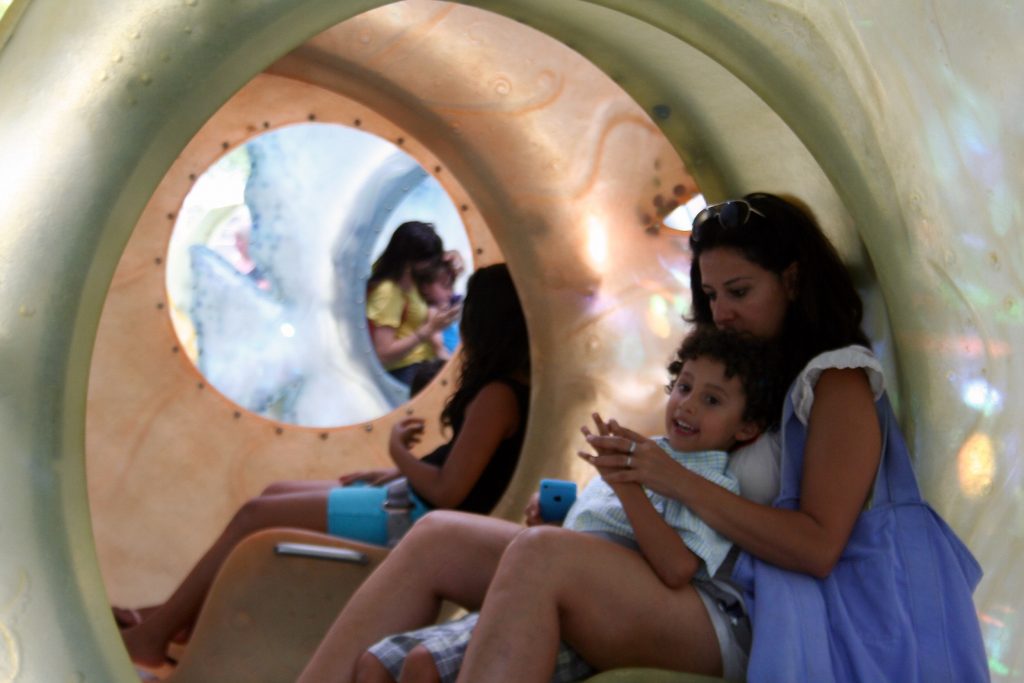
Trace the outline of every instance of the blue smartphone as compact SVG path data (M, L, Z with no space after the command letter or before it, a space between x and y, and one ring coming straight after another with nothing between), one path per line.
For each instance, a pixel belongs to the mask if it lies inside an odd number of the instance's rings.
M541 518L546 522L561 522L565 517L569 509L577 497L577 486L575 482L555 479L542 479L540 484L539 501Z

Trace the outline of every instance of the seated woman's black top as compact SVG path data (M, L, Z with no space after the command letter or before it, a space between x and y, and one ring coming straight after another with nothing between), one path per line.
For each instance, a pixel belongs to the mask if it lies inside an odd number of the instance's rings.
M530 387L517 381L507 378L497 380L507 385L514 392L520 417L518 429L510 436L500 442L481 475L464 499L452 509L469 512L487 514L495 507L507 488L517 466L525 433L529 406ZM453 426L454 436L449 442L442 445L421 460L441 468L449 456L451 448L462 426L461 422ZM420 499L429 504L420 494Z

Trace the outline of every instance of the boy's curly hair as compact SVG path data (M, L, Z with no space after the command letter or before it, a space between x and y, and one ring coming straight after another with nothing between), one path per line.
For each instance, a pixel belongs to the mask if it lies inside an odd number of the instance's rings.
M786 389L782 375L782 357L777 344L757 338L749 334L719 329L711 325L699 325L684 338L668 368L670 379L667 389L671 393L685 361L705 357L718 361L724 365L726 378L739 377L746 400L743 419L757 424L764 430L776 429L780 422Z

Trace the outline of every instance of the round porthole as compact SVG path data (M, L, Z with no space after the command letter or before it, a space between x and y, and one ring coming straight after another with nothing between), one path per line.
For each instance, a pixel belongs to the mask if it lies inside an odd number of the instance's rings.
M392 377L375 353L368 328L366 287L371 268L399 224L416 220L433 225L446 250L458 251L464 264L471 263L471 248L459 211L438 181L411 156L394 144L369 132L337 124L303 123L269 131L228 152L196 179L177 215L167 255L166 282L170 315L181 347L210 385L245 409L272 420L310 427L334 427L375 420L408 400L410 388ZM448 334L436 357L445 358L455 351L456 336ZM461 289L466 273L450 284L455 293Z

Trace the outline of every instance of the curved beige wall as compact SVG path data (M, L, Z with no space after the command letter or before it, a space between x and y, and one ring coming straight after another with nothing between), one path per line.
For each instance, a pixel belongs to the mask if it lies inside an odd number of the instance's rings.
M315 101L318 120L343 119L359 109L384 130L402 131L420 158L438 161L453 196L471 198L474 239L485 245L488 231L507 258L528 308L536 370L527 459L500 513L511 517L540 473L582 475L572 464L576 428L594 406L654 431L663 359L681 330L675 308L685 297L685 254L676 235L646 231L654 196L678 184L694 187L662 132L710 198L756 189L796 194L814 208L862 283L872 307L872 334L880 340L927 495L979 555L987 574L977 593L995 674L1020 675L1019 580L1012 564L1022 556L1018 445L1021 315L1020 250L1014 224L1021 214L1020 85L1010 76L1024 20L1016 9L948 2L847 3L522 0L483 3L573 46L634 97L635 105L585 62L531 30L463 6L418 2L389 6L323 34L323 30L377 3L328 0L216 3L139 0L111 11L98 0L17 2L0 32L0 201L0 338L3 495L0 499L0 680L128 679L128 667L111 628L98 563L114 598L139 599L166 591L237 503L274 477L332 474L352 459L379 460L388 417L368 431L283 429L244 415L207 388L172 350L158 263L173 214L193 172L269 120L273 126L309 114L294 101ZM963 391L976 379L989 383L988 408L966 406ZM87 452L92 522L84 499ZM119 512L137 503L130 528ZM257 105L276 114L252 116Z
M662 365L683 328L676 308L684 294L677 283L665 280L667 264L685 271L685 245L673 231L645 232L658 219L659 207L690 198L697 188L669 143L638 106L601 71L559 43L534 30L477 9L437 3L415 3L372 11L314 37L250 82L210 119L175 161L149 201L119 263L104 306L90 372L86 451L90 505L101 565L108 592L115 604L147 604L165 598L242 502L278 479L331 478L351 469L387 465L386 444L391 424L411 410L429 417L432 429L450 385L437 384L408 407L376 422L335 429L308 429L275 424L241 410L206 384L182 351L168 323L163 257L179 206L197 176L231 147L274 127L312 120L355 126L400 144L446 187L468 227L477 266L504 259L491 232L508 242L534 242L540 266L513 262L515 275L531 310L560 290L569 298L529 321L538 352L537 400L560 424L569 418L582 425L594 407L643 418L645 427L656 429ZM651 315L656 335L634 334L631 367L621 371L629 396L600 398L598 380L621 365L620 359L598 356L600 327L578 297L600 288L602 314L615 320L604 333L622 336L616 326L649 296L664 297L664 310ZM568 476L578 432L546 427L543 409L531 418L536 428L519 488L510 496L502 512L515 518L540 474ZM564 368L545 381L543 367ZM572 381L571 399L556 387ZM535 277L539 269L564 281Z

